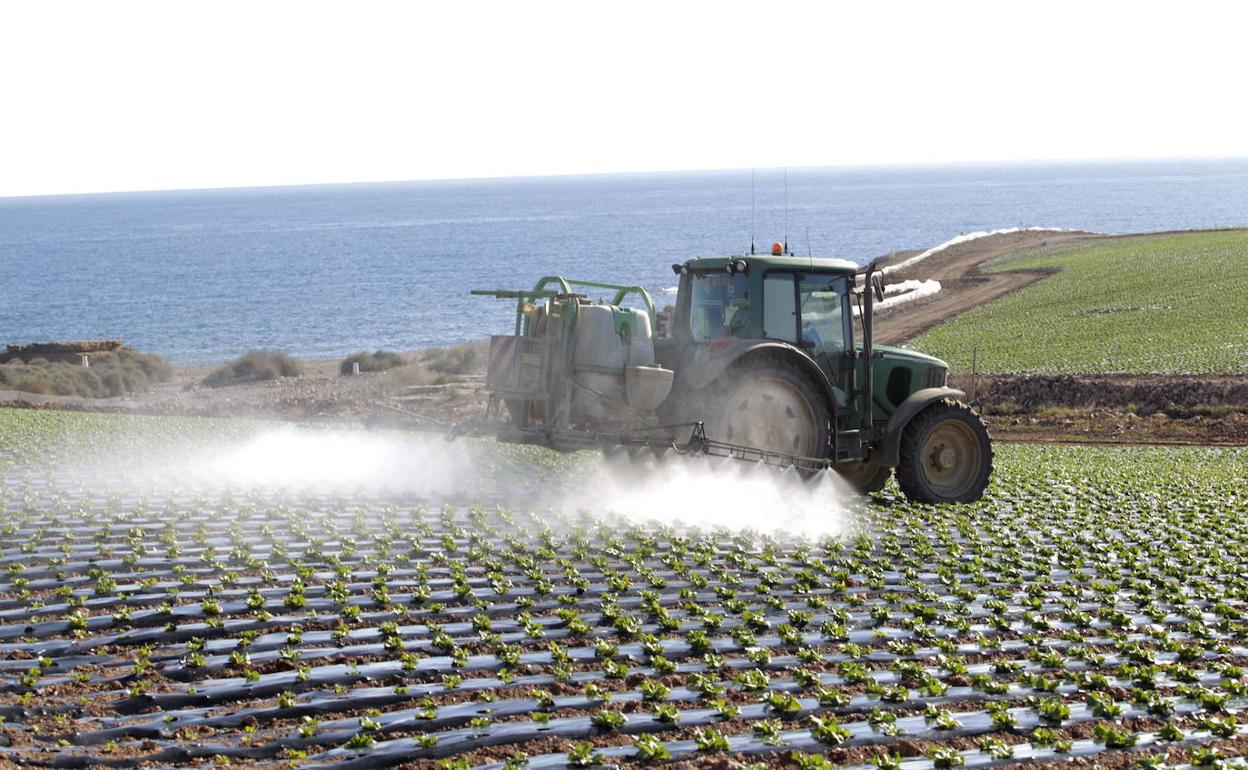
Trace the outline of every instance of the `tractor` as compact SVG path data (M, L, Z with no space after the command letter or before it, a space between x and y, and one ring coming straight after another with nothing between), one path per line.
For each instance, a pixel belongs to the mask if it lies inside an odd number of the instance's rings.
M979 500L992 472L993 452L987 427L961 391L947 387L947 363L911 350L872 344L872 315L885 290L875 262L864 268L842 259L797 257L778 247L770 254L696 258L671 266L680 283L671 313L657 314L650 294L640 287L544 276L531 290L491 290L472 293L517 301L514 334L491 337L486 386L490 401L483 430L501 440L539 444L560 450L600 447L633 455L704 454L790 467L808 476L830 468L863 493L881 490L895 469L898 485L908 499L931 504ZM595 302L587 292L607 292Z

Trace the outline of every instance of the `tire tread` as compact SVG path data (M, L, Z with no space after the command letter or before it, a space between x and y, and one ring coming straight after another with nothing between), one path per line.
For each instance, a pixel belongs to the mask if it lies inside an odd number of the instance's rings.
M900 449L900 461L895 472L899 487L908 500L926 503L973 502L981 498L993 471L994 454L990 433L981 416L966 403L947 398L929 405L909 422L903 430ZM934 425L950 417L951 412L955 418L969 424L980 440L981 451L986 454L985 461L978 484L967 493L955 499L945 499L938 496L928 485L922 471L918 456L923 440Z

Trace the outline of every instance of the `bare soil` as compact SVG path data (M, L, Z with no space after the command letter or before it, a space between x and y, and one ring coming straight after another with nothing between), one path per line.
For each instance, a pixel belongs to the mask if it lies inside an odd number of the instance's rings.
M976 398L995 439L1009 441L1070 443L1248 445L1248 375L1015 375L962 373L950 375L950 384Z

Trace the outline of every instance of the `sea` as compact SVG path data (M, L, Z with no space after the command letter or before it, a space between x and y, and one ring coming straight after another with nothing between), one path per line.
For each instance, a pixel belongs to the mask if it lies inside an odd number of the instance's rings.
M643 286L660 306L674 301L673 264L698 255L743 254L784 241L795 254L846 258L862 263L894 251L926 248L968 232L1017 227L1053 227L1119 233L1248 225L1248 159L746 170L389 183L36 197L0 199L0 344L73 339L117 338L181 364L214 363L256 348L281 350L302 358L331 358L362 350L407 350L460 343L511 331L515 302L470 296L471 289L528 289L545 274Z

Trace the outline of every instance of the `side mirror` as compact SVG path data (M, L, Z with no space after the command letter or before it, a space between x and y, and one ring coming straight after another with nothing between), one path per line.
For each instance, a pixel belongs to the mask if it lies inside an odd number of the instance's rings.
M876 301L883 302L885 295L881 275L880 273L872 273L871 280L872 288L875 294Z

